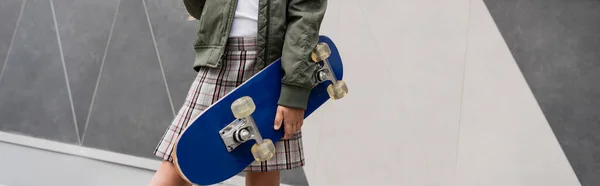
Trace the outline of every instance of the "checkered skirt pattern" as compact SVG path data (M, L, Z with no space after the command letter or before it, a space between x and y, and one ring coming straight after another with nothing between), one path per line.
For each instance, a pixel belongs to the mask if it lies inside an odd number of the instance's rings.
M154 151L154 155L167 161L173 161L172 152L178 137L185 128L204 110L261 70L261 64L257 64L256 59L256 38L229 38L224 56L220 66L216 68L209 68L205 67L201 68L189 90L185 101ZM243 171L246 172L263 172L292 169L304 165L303 144L302 146L301 131L288 140L281 140L275 144L276 150L276 155L270 160L263 162L254 162Z

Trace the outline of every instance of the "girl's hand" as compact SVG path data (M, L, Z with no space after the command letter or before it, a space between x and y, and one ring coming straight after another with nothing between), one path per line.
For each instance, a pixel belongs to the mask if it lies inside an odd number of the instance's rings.
M283 138L281 139L288 139L293 136L296 132L300 131L301 128L303 124L304 114L304 110L302 109L280 106L282 105L278 106L276 116L275 115L274 127L275 131L280 129L282 124L284 125L285 134Z

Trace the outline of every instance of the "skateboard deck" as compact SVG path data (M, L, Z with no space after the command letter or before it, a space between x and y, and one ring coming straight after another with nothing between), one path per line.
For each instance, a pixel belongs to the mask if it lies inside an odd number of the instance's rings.
M258 141L269 140L276 144L284 135L283 125L279 130L274 130L274 120L279 98L283 73L281 69L281 63L280 59L269 65L206 109L183 131L174 147L174 163L180 175L190 183L202 185L208 185L218 183L228 179L239 173L256 159L252 151L254 146ZM305 114L305 119L327 101L332 98L328 92L329 85L337 85L341 82L345 91L342 96L348 91L343 80L343 68L341 58L337 48L331 39L326 36L319 36L319 43L326 43L330 50L330 55L324 60L314 59L314 52L312 58L319 62L327 74L327 69L334 72L329 74L329 78L325 78L323 74L316 72L315 74L320 83L312 89ZM232 104L243 97L250 98L255 108L249 117L244 118L236 115L232 111ZM245 133L240 132L244 126L250 126ZM240 125L249 121L254 121L247 125ZM244 141L247 137L252 139Z

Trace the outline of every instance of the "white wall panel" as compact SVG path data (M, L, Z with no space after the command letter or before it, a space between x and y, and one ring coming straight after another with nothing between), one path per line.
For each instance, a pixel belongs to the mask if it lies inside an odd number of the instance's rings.
M468 1L456 1L441 3L430 1L330 1L329 11L324 22L323 34L331 36L340 47L345 67L345 78L351 92L343 100L330 102L307 120L304 130L308 165L305 169L310 185L444 185L454 181L457 140L466 37Z
M379 1L357 0L350 1L330 0L328 12L324 21L322 33L332 37L341 51L345 66L345 79L351 91L345 99L328 103L307 120L304 129L307 164L305 169L310 185L414 185L425 186L466 185L579 185L576 178L526 84L482 0L434 1L383 0Z

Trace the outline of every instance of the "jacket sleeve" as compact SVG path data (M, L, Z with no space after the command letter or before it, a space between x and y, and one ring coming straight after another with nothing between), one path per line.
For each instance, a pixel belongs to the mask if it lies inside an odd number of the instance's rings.
M281 64L284 75L282 81L282 85L280 97L278 104L285 106L297 108L306 109L309 95L316 82L314 77L314 73L318 66L312 61L310 57L312 50L316 45L319 39L319 30L326 10L327 0L290 0L288 5L287 16L287 29L282 50Z
M204 5L206 0L183 0L184 4L185 7L189 14L190 15L196 19L200 19Z

